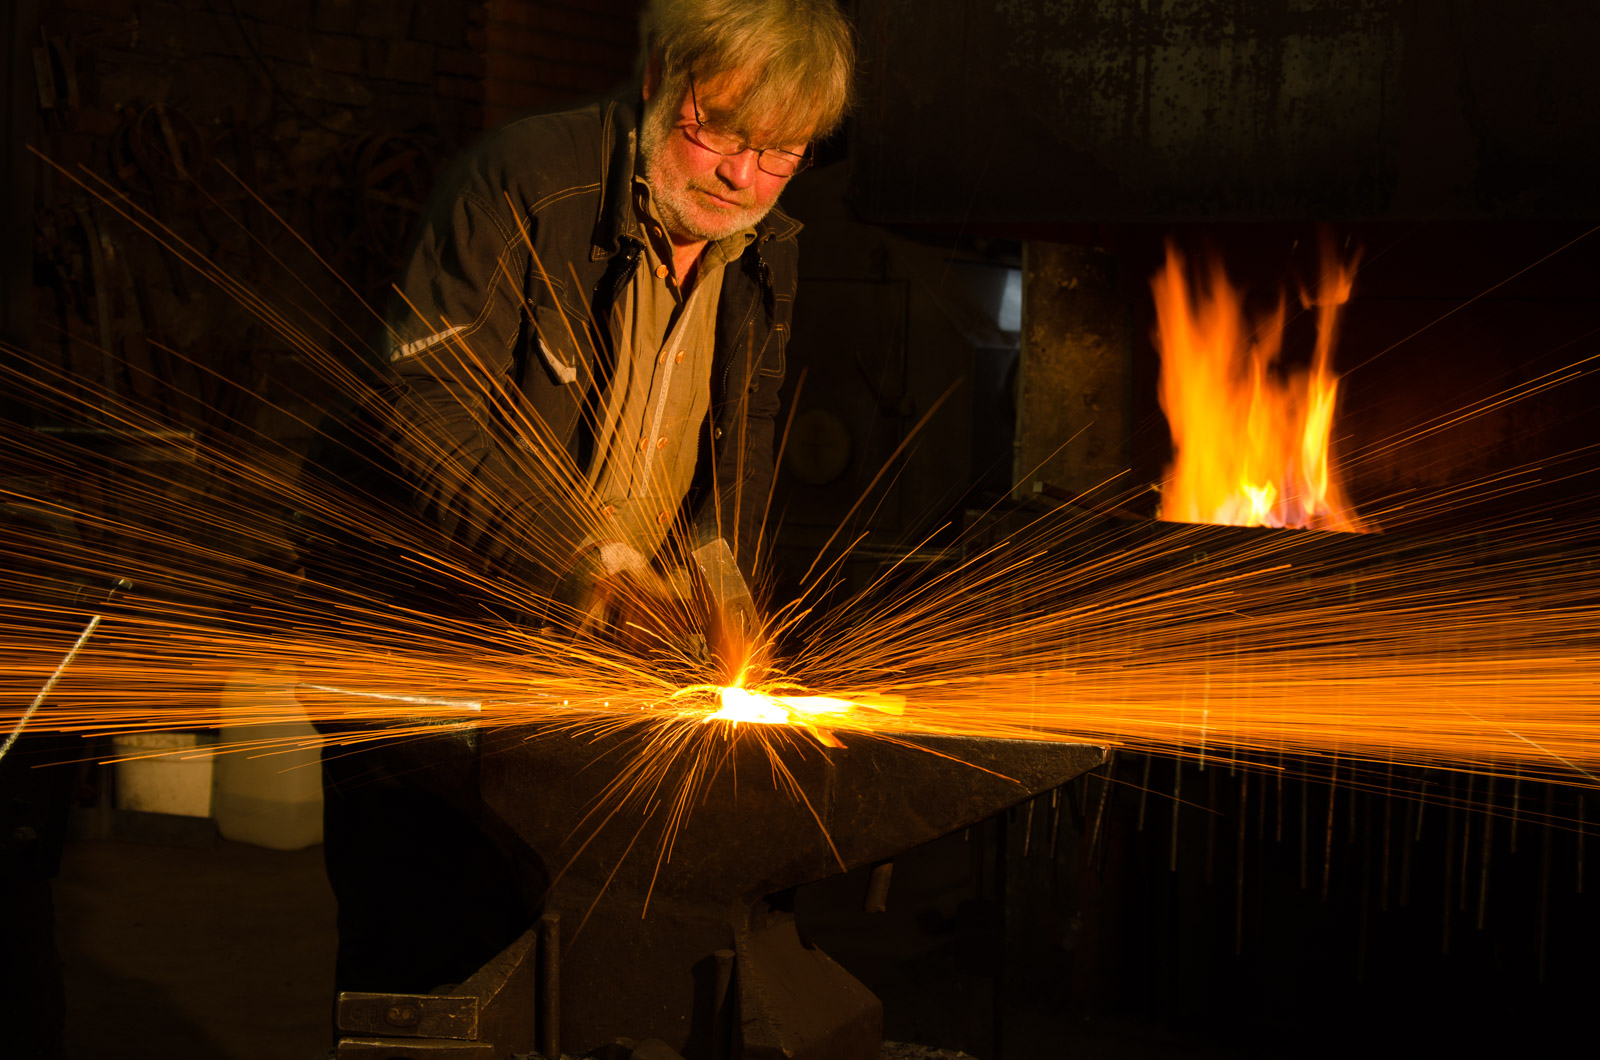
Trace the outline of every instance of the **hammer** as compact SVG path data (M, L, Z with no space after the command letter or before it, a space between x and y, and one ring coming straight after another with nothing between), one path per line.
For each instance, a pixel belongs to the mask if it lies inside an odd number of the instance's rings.
M759 631L759 617L752 595L726 540L719 537L693 551L692 576L697 600L706 618L706 638L713 657L721 661L729 681L737 679L747 661L752 642Z

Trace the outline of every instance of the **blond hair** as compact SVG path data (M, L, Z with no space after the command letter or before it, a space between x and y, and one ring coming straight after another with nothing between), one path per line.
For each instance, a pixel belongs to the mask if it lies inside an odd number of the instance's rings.
M640 77L652 60L658 64L660 98L682 100L692 76L698 91L722 78L731 78L735 101L719 118L733 130L749 136L758 132L772 144L800 143L824 137L840 124L852 101L855 54L853 32L836 0L649 0L640 18Z

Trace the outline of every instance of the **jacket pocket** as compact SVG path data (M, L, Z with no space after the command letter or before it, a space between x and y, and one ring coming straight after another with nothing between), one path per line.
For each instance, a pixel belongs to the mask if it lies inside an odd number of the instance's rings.
M580 368L585 362L579 344L585 336L583 322L559 304L535 304L530 307L533 352L551 381L559 385L571 384L577 379Z
M768 337L761 352L758 363L758 375L774 378L784 378L786 367L786 348L788 336L787 324L777 323Z

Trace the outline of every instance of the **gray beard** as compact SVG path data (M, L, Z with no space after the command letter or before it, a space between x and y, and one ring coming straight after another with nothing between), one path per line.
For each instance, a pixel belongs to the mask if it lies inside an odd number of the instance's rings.
M639 149L645 163L645 172L651 186L653 205L671 233L700 240L716 241L755 225L766 216L771 207L741 211L715 227L709 227L694 218L692 191L687 181L680 182L664 169L664 146L671 135L680 135L673 125L675 115L654 104L662 97L657 96L646 104L640 133Z

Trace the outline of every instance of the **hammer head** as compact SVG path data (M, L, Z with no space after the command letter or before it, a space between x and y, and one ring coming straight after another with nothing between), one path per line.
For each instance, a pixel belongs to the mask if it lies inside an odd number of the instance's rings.
M718 538L693 551L693 573L697 599L706 617L706 635L711 652L723 668L730 683L736 678L746 662L760 626L759 617L752 595L726 540Z

